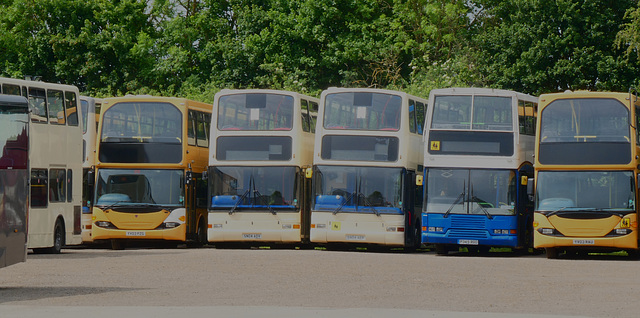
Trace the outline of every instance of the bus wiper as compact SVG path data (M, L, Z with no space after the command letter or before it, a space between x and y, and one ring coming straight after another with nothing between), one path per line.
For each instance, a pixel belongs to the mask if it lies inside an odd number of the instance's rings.
M573 211L577 210L588 211L593 211L596 209L594 208L582 208L565 206L565 207L560 208L551 212L544 214L547 217L554 215L567 209L571 209Z
M379 211L376 210L374 206L370 203L365 195L359 192L358 193L358 198L362 197L365 204L365 207L367 207L371 210L372 210L375 215L376 213L376 216L380 216L381 215Z
M235 211L239 205L247 196L250 192L250 189L247 189L240 197L238 200L229 212L229 215L232 215Z
M491 214L488 211L482 204L482 203L486 203L486 201L482 200L475 196L472 196L472 198L471 202L476 202L480 208L484 213L487 217L488 219L492 219L493 218Z
M129 202L126 200L119 200L121 201L116 201L116 202L109 205L103 208L104 211L109 210L115 207L121 203L124 202Z
M347 204L347 202L353 197L354 193L353 191L346 199L343 203L342 203L332 212L334 216L335 215Z
M451 212L454 207L461 202L466 193L462 192L460 194L443 215L443 218L447 218Z
M262 202L265 203L265 204L269 210L273 215L276 215L277 213L266 200L266 198L262 196L260 192L258 190L254 190L254 194L259 196Z

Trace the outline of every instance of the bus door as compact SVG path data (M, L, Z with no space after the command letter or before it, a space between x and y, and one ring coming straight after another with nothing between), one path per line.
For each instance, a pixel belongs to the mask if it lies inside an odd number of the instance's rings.
M404 187L403 209L405 217L405 246L416 246L421 243L420 233L421 225L420 219L422 200L422 186L416 186L416 171L409 171L405 170L403 174L403 189Z
M191 170L187 170L185 176L185 214L186 218L185 222L187 227L186 230L186 239L190 238L195 239L191 234L196 233L197 220L196 217L196 197L195 184L197 179Z
M534 174L533 167L529 165L525 165L519 169L516 175L517 176L516 185L517 189L516 194L516 208L518 220L517 228L518 232L518 245L524 247L533 246L533 239L532 224L533 218L534 202L529 195L528 190L528 182L534 182L533 178ZM524 185L523 183L523 177L526 177L527 181Z
M308 242L310 239L310 221L311 217L312 185L312 178L306 176L306 168L300 170L299 176L300 183L300 189L298 189L300 195L298 196L300 201L301 225L301 238L304 242Z

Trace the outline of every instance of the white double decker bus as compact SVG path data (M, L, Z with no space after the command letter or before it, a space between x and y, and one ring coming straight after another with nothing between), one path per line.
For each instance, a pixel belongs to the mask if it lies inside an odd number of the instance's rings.
M343 243L370 244L414 248L420 246L420 214L422 203L422 185L416 179L422 178L423 152L422 128L424 123L427 100L396 91L376 89L344 88L330 88L322 93L321 97L314 155L313 190L311 220L311 241L317 243Z
M28 220L28 247L33 248L34 252L44 252L59 253L64 245L81 244L82 143L82 126L79 120L79 91L75 86L34 81L0 78L0 86L3 94L25 96L28 100L30 109L28 154L30 171L30 208Z
M270 244L283 243L294 244L309 241L309 213L308 198L310 191L310 179L305 178L305 170L311 167L317 105L318 99L293 92L273 90L221 90L215 97L211 128L208 178L209 190L208 240L221 247L226 243Z

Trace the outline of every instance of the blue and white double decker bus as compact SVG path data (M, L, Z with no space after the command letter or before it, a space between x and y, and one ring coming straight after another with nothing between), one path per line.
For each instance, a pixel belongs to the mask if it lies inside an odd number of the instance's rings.
M424 124L426 100L402 92L378 89L350 88L330 88L321 94L314 154L313 189L311 217L311 241L320 244L342 244L414 248L420 246L420 214L422 203L422 186L415 185L422 175L423 153L422 128Z
M441 255L465 247L472 251L482 252L494 247L509 247L515 249L525 249L532 245L531 226L532 222L533 202L527 190L533 176L533 156L537 101L536 97L511 91L481 88L450 88L432 90L429 97L428 122L425 137L424 165L425 169L425 202L422 215L422 242L435 245L436 252Z

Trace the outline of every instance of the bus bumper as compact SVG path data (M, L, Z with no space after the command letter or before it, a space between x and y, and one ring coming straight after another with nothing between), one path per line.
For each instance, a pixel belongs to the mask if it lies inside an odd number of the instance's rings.
M331 212L321 212L313 211L311 218L310 241L316 243L340 243L363 244L376 244L394 246L405 246L405 224L404 215L386 215L364 214L342 213L334 214Z
M300 216L299 212L293 213L280 212L274 215L270 213L260 212L237 212L231 215L226 212L211 212L208 216L208 229L207 234L209 242L251 242L298 243L302 241Z
M585 249L636 249L638 248L638 228L635 215L625 216L630 221L626 222L615 222L616 226L610 226L606 230L604 226L596 226L599 224L591 224L586 222L597 222L590 220L577 220L573 223L583 222L581 230L594 228L603 233L608 233L606 236L602 235L583 235L563 236L552 224L547 218L539 213L534 213L533 231L534 235L534 248L567 247ZM617 230L629 232L627 234L621 235L615 234ZM542 234L546 232L552 233L550 235Z
M184 241L186 240L186 225L183 224L171 229L149 230L131 230L109 229L99 227L94 225L92 228L92 234L93 240L125 239L154 240L161 240Z

